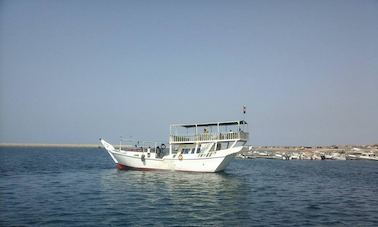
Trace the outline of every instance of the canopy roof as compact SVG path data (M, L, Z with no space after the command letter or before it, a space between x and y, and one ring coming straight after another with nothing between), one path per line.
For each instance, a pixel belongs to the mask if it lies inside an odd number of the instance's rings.
M243 120L239 120L241 121L235 121L217 122L206 123L190 124L174 124L170 126L177 127L193 128L198 127L203 127L218 126L219 123L219 126L223 126L238 125L247 124L247 122Z

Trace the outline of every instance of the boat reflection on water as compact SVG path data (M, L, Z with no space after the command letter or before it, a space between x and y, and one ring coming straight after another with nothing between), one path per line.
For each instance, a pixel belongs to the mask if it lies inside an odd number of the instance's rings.
M108 170L103 172L101 183L103 188L107 206L111 206L116 210L120 207L128 208L122 211L125 218L130 215L132 216L149 217L149 221L154 220L154 224L177 224L184 223L188 224L192 223L203 224L209 223L217 225L227 223L228 216L232 215L234 220L237 215L240 223L248 219L248 210L242 209L248 206L248 197L250 192L247 186L241 178L237 176L226 172L216 173L195 173L164 171L132 171ZM141 219L141 225L151 223Z

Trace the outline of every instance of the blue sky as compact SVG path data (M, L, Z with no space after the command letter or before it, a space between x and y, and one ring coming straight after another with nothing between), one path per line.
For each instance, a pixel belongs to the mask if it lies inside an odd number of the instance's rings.
M251 133L250 144L259 145L294 145L378 143L378 1L324 1L69 1L21 1L0 1L0 142L33 143L96 143L99 136L118 143L119 136L131 136L135 138L163 140L168 138L170 123L184 123L240 119L243 104L247 105L247 119Z

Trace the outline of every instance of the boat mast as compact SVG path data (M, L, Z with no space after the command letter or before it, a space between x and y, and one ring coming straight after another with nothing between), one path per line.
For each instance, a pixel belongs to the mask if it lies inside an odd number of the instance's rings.
M172 125L170 125L170 129L169 144L169 155L173 154L172 153L172 145L171 141L172 137Z

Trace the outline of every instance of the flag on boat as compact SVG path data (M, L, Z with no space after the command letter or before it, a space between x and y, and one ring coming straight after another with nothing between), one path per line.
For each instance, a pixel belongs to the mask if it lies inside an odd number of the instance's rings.
M246 105L243 105L243 114L247 113L246 112Z

